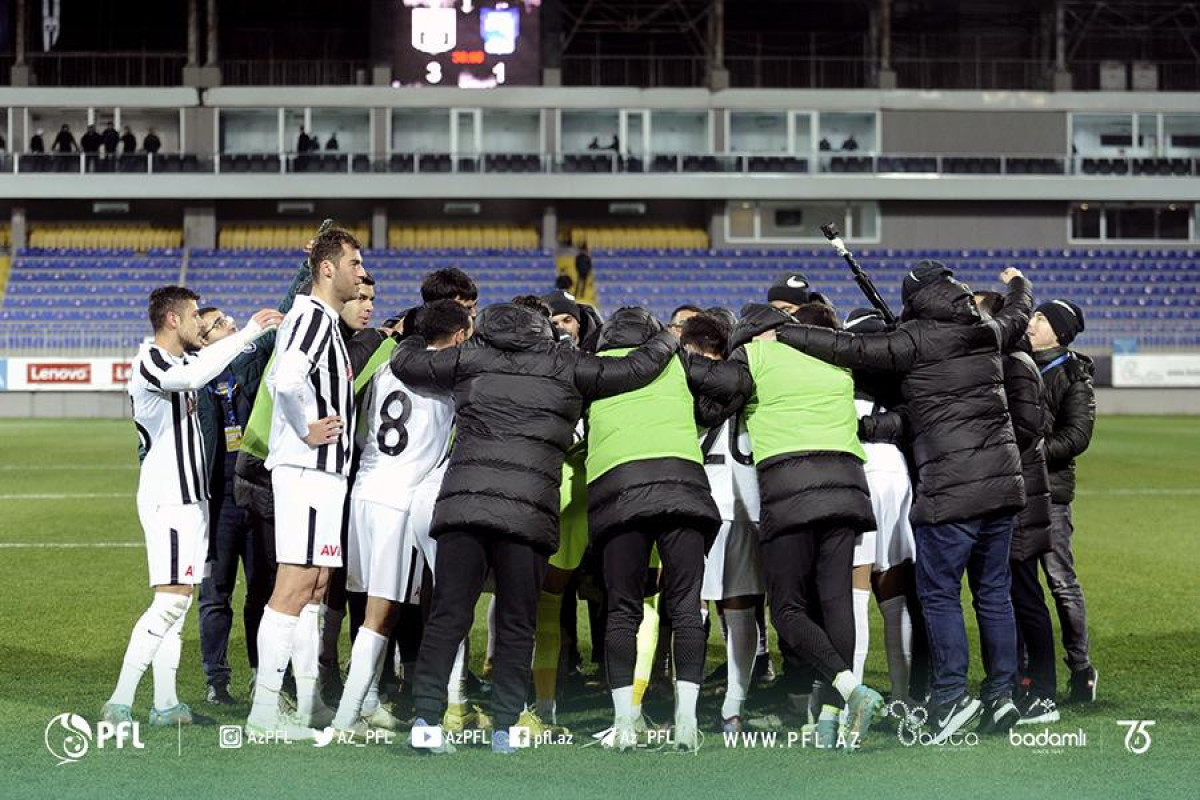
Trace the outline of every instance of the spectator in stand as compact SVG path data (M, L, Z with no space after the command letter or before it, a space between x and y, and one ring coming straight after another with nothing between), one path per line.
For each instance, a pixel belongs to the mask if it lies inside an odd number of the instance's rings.
M310 138L308 135L304 126L300 126L299 133L296 145L296 153L301 154L308 152L310 148Z
M120 142L120 136L116 130L113 123L110 121L101 135L103 149L106 156L112 156L116 154L118 146Z
M150 154L157 154L161 147L161 142L154 128L149 128L148 132L143 141L143 150Z
M326 151L339 151L339 143L337 139L336 133L332 133L324 146Z
M7 143L5 137L0 133L0 153L6 152L7 148Z
M31 137L29 145L29 152L34 153L41 154L45 153L44 134L44 129L38 128L33 136Z
M853 135L851 133L842 144L842 151L851 152L858 150L858 144Z
M833 150L831 144L827 138L822 137L819 142L818 146L820 151L824 152Z
M96 130L94 125L89 124L85 133L81 138L80 143L83 152L89 154L95 154L99 153L102 142L102 138Z
M127 124L123 129L120 139L123 154L132 154L136 152L137 146L136 138Z
M63 124L53 144L53 149L55 153L68 154L78 152L79 148L68 124Z

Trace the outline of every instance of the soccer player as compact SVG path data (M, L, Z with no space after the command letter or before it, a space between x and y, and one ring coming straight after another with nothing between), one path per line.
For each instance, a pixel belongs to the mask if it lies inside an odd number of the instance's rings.
M215 377L247 344L278 324L282 317L277 311L259 310L243 330L203 350L197 294L183 287L166 285L150 293L149 316L155 339L142 345L134 362L129 387L142 460L137 497L139 517L145 534L150 582L155 598L133 628L115 690L102 710L102 719L109 722L131 721L136 689L146 669L153 663L155 696L149 723L153 725L189 724L194 720L189 707L178 700L175 678L181 651L181 635L193 588L203 580L208 550L208 504L210 493L204 446L197 417L197 392Z
M311 295L297 297L278 334L275 357L266 382L274 402L267 467L271 471L276 527L276 557L279 565L274 589L259 630L259 666L253 704L246 726L249 733L263 735L279 730L294 739L311 738L332 721L333 713L320 698L318 681L319 609L326 590L329 568L341 567L341 524L355 423L351 365L338 324L343 304L356 298L365 272L358 242L348 232L334 229L319 235L309 258L312 271ZM295 718L278 713L279 689L290 661L297 686L297 710Z
M1095 422L1095 400L1092 382L1093 366L1089 357L1069 349L1077 334L1085 329L1082 309L1069 301L1058 299L1038 306L1028 328L1034 358L1042 375L1046 390L1047 423L1045 449L1052 499L1052 551L1043 557L1042 564L1058 613L1066 662L1070 670L1069 697L1070 702L1091 702L1095 700L1098 674L1090 659L1084 596L1075 571L1072 539L1074 531L1071 507L1075 490L1075 461L1089 446Z
M468 632L487 568L495 571L497 636L492 698L495 721L493 752L513 752L507 733L522 711L529 680L538 595L544 578L547 557L558 548L561 467L584 401L638 388L652 381L675 351L675 341L665 333L622 359L601 359L556 341L549 320L537 311L512 304L496 304L481 312L473 346L429 352L420 337L408 337L394 352L391 369L405 385L418 389L455 390L456 440L435 509L431 533L438 540L433 601L417 662L414 696L418 725L443 718L448 681L459 645Z
M463 270L452 267L431 272L423 280L421 287L422 302L427 304L442 299L454 300L467 309L472 319L476 317L478 291L475 283Z
M701 441L705 469L722 521L721 527L707 556L701 595L702 602L715 601L722 612L726 643L726 687L721 710L721 724L723 732L740 732L743 728L743 710L753 676L758 640L755 606L765 593L758 533L759 501L758 486L748 432L740 415L735 415L710 428ZM681 344L685 350L713 360L722 360L728 348L729 328L719 319L706 313L691 317L682 325Z
M693 752L699 747L696 704L703 675L705 639L700 611L704 556L720 528L720 519L704 469L695 426L717 424L745 402L749 385L738 368L703 357L684 354L670 362L656 381L636 390L593 402L587 412L588 529L594 546L601 548L608 599L605 647L607 673L614 704L614 749L625 750L637 746L633 691L638 629L642 621L644 592L652 548L656 547L662 562L661 613L671 621L676 678L675 747ZM601 327L597 351L602 358L619 357L657 336L662 326L641 308L622 308Z
M384 655L401 604L412 600L419 591L424 563L435 563L435 543L428 537L432 505L414 507L413 500L421 485L434 476L434 494L442 476L438 469L447 457L454 417L453 398L447 393L418 390L401 383L384 364L373 375L363 398L364 424L360 432L362 455L351 498L351 521L347 555L350 590L367 594L366 617L355 638L349 673L333 728L366 733L368 720L361 719L364 700L373 684L377 686ZM424 339L432 351L461 345L469 335L471 323L467 310L453 301L441 300L422 307L415 316L414 333Z
M1003 310L992 320L983 322L967 288L940 262L922 261L904 278L902 324L888 333L860 334L806 325L784 325L778 332L779 341L833 365L898 374L912 427L918 479L912 514L917 545L917 584L926 620L934 669L930 716L934 743L942 743L984 712L996 728L1003 728L1020 715L1011 698L1016 671L1015 626L1010 596L1009 547L1014 518L1025 503L1020 457L1003 393L1001 343L1026 324L1032 308L1031 286L1015 268L1000 275L1009 286ZM960 600L963 573L968 573L979 623L986 674L980 693L987 709L967 691L968 645Z
M776 341L776 330L793 323L793 316L770 305L748 305L733 337L731 360L742 365L753 381L753 395L744 412L751 437L761 493L761 548L773 620L782 640L814 668L824 681L816 733L821 748L839 745L839 709L846 705L850 736L840 743L852 748L858 745L883 707L883 698L853 675L854 624L851 588L853 552L856 534L875 528L863 463L866 459L858 438L851 375L802 355ZM794 311L830 329L838 326L830 306L810 301ZM802 276L791 276L792 283L808 285ZM809 609L814 602L819 608L819 620Z

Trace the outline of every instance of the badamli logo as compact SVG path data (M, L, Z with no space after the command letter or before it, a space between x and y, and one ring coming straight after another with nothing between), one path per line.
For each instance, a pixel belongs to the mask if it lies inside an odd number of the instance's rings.
M45 728L44 741L48 750L58 761L60 766L77 762L87 755L94 743L98 749L110 748L124 749L127 744L134 749L145 749L140 737L140 722L123 722L113 723L104 721L97 723L95 734L87 720L77 714L66 712L54 717Z
M979 743L979 736L976 732L955 733L938 742L934 733L925 727L928 721L928 711L920 705L910 708L902 701L894 701L887 708L889 716L899 720L897 731L899 741L906 747L919 746L927 746L951 749L966 747L976 747Z
M1010 745L1018 747L1026 747L1041 750L1061 750L1066 748L1087 746L1087 734L1081 727L1074 732L1058 732L1045 728L1037 732L1019 731L1015 728L1008 731Z

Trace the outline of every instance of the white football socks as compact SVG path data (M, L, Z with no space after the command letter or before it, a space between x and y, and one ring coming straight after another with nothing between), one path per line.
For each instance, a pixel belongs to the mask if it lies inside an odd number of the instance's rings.
M905 596L896 596L880 602L879 607L884 620L885 647L891 684L891 695L895 698L907 698L910 677L912 653L912 622Z
M844 700L848 701L851 695L856 688L861 685L861 681L849 670L843 670L834 677L832 684L835 690L837 690Z
M346 730L354 726L362 714L365 704L365 700L372 686L377 687L384 660L384 654L388 639L363 625L359 630L352 647L350 665L341 700L333 722L335 728ZM377 695L374 707L378 706Z
M186 606L185 613L179 616L163 638L152 662L154 693L154 708L165 711L180 704L177 692L176 678L182 650L182 632L186 618ZM190 606L190 596L188 600Z
M248 719L250 723L271 728L278 722L279 696L284 676L292 655L294 639L299 617L286 615L273 609L268 605L264 610L257 638L259 661L252 708Z
M319 696L318 665L320 642L319 624L320 616L320 604L311 603L304 606L298 618L293 640L292 657L293 674L296 682L297 704L297 714L303 720L325 705Z
M336 670L340 668L338 652L338 646L342 624L345 614L344 610L336 609L322 603L320 607L320 652L319 663L323 668Z
M747 609L725 609L723 614L727 637L726 641L727 655L727 687L722 706L722 718L727 719L741 715L750 684L756 655L757 643L757 627L753 608Z
M687 721L694 724L696 720L696 712L700 688L698 683L677 680L675 685L676 695L675 717L677 726L682 721Z
M611 692L613 700L614 710L614 714L617 719L634 720L633 701L633 687L630 685L614 689Z
M869 647L870 628L869 623L869 603L871 595L870 590L854 588L852 592L853 598L853 609L855 628L855 642L852 666L855 677L862 683L864 676L865 662L867 658Z
M108 703L132 706L138 685L147 668L151 665L172 627L183 619L191 603L191 596L160 592L156 592L151 604L134 625L115 689ZM177 667L179 655L176 650L175 663Z
M448 704L464 705L467 701L466 690L466 667L467 657L465 640L460 642L447 686L447 700Z

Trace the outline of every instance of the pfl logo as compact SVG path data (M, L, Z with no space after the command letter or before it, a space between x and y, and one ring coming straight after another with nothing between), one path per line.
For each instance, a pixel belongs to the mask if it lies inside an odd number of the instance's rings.
M145 745L140 738L140 722L98 722L94 736L89 722L79 715L67 712L57 715L47 725L44 736L47 749L58 761L60 766L80 761L89 751L94 740L98 750L109 746L122 750L128 744L134 749L144 749Z

